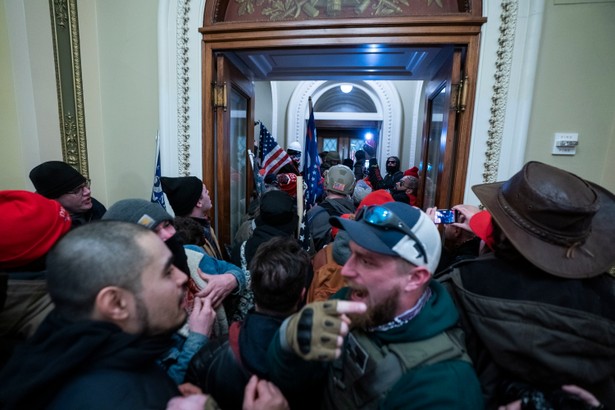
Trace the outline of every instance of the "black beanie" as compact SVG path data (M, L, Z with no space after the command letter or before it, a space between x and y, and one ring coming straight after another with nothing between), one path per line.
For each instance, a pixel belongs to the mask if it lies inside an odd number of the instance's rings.
M110 207L105 213L102 218L104 220L111 220L131 222L142 225L153 231L161 222L166 221L173 222L173 218L159 203L155 203L142 199L125 199L117 202Z
M189 215L199 200L203 191L203 183L198 177L192 176L187 177L161 177L161 182L162 188L167 197L172 208L176 216L185 216Z
M61 161L48 161L37 166L30 171L29 177L38 193L47 198L51 199L55 199L78 187L86 182L86 178L70 165Z

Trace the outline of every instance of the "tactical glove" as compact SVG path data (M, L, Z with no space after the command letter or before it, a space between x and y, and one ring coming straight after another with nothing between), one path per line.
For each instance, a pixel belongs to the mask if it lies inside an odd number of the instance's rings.
M280 330L282 346L287 351L291 350L306 360L334 360L339 352L337 342L341 332L342 321L337 311L337 300L326 300L328 301L314 302L309 304L295 314L286 319Z

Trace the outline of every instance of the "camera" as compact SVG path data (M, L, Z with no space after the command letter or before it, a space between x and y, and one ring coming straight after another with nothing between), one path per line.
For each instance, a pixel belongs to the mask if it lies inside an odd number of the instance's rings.
M434 220L435 224L450 224L458 222L458 211L450 209L437 209Z

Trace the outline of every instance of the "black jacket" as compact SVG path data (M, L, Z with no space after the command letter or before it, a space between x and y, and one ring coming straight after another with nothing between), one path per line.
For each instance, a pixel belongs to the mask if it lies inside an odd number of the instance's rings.
M0 374L0 407L7 409L127 409L164 409L171 398L180 395L176 385L156 363L156 359L170 347L170 337L146 338L122 332L116 325L104 322L88 321L70 322L60 316L56 311L52 311L31 338L17 350Z
M260 378L269 379L269 365L267 359L267 352L272 339L283 321L284 317L278 317L255 312L250 312L243 323L235 323L230 327L229 338L235 342L223 341L218 343L214 342L203 347L193 358L187 372L185 380L198 386L206 393L211 394L222 409L226 410L241 409L244 395L244 388L252 374L256 374ZM313 392L310 398L287 395L291 409L311 409L318 408L318 400L314 399L321 392Z
M92 208L86 212L77 214L70 214L72 222L71 229L79 226L96 220L100 220L106 211L106 209L104 205L94 198L92 196Z
M449 289L460 311L468 349L482 384L488 410L513 399L502 400L503 390L513 382L520 382L546 393L556 390L563 384L575 384L589 390L608 408L615 408L615 306L615 278L605 274L586 279L566 279L547 274L524 260L509 261L487 255L476 259L459 262L439 277Z

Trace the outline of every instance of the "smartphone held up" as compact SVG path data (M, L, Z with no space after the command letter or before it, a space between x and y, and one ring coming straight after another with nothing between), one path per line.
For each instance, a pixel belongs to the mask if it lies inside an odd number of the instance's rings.
M449 209L437 209L435 214L434 221L437 224L450 224L458 222L458 216L459 212L457 210Z

